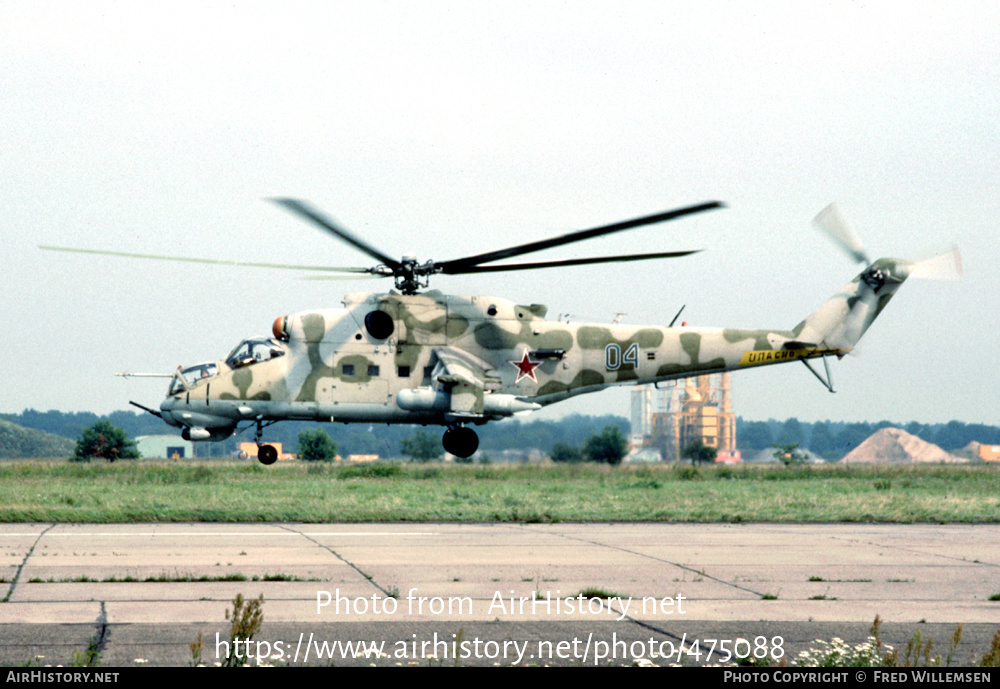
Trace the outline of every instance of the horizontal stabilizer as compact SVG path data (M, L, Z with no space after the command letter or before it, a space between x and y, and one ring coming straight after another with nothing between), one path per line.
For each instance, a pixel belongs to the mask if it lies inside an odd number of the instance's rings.
M795 340L789 340L782 345L783 349L789 350L808 349L817 349L819 344L812 342L807 342Z

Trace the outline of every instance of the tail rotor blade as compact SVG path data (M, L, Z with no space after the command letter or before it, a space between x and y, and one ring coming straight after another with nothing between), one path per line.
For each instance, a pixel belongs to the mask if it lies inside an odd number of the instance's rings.
M962 277L962 265L960 253L957 246L952 246L950 250L931 257L914 262L910 267L909 276L916 278L938 280L956 280Z
M870 259L864 250L863 246L857 234L841 213L836 203L831 203L816 216L813 222L842 248L856 262L871 263Z

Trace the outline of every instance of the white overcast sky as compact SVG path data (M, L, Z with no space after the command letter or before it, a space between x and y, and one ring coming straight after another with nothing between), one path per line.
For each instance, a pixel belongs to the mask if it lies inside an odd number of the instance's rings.
M389 254L444 260L711 199L726 201L727 209L535 255L537 259L694 248L705 252L676 261L436 279L434 287L460 294L492 294L597 322L667 323L682 304L691 325L790 328L858 272L809 222L822 207L836 199L875 255L913 257L958 244L966 272L962 282L908 282L861 343L859 354L833 364L833 396L798 363L733 374L734 411L748 419L1000 422L997 229L1000 223L1000 4L993 2L145 2L4 2L0 5L0 200L3 320L7 325L0 389L0 412L40 409L114 411L134 400L156 407L167 381L116 379L116 371L162 371L224 356L241 338L266 333L276 315L338 305L343 292L384 290L387 282L308 282L294 272L174 264L40 251L39 243L237 260L369 266L373 261L263 200L276 195L306 198ZM628 389L582 397L541 413L628 413Z

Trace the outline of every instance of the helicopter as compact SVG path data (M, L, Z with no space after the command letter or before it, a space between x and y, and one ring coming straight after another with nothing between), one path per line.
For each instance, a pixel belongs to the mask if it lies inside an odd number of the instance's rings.
M617 232L678 219L725 207L719 200L707 202L458 259L422 262L409 255L397 260L358 237L303 200L275 197L272 202L379 262L369 267L296 266L160 256L46 246L42 249L242 266L316 270L393 279L395 289L382 293L346 294L340 308L301 312L277 317L268 336L243 339L224 359L183 367L170 374L121 374L170 376L167 395L157 409L129 402L158 417L192 441L221 441L233 435L241 424L254 429L259 462L273 465L279 452L263 438L265 428L284 419L326 422L438 425L445 427L441 442L446 452L460 458L472 457L480 445L474 426L531 412L566 399L617 385L657 384L698 375L800 361L833 393L828 359L849 354L908 276L939 277L962 272L958 250L921 262L889 258L870 260L857 236L833 203L821 212L814 222L865 269L793 328L771 330L675 326L677 315L668 326L579 323L548 320L544 304L520 304L494 296L457 296L428 288L432 276L524 270L683 257L694 250L513 263L498 261ZM823 359L825 377L809 364L812 359Z

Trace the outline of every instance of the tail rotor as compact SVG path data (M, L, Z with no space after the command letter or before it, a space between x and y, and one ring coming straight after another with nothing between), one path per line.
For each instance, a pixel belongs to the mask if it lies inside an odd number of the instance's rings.
M872 261L854 229L841 212L836 203L832 203L817 214L813 221L816 226L829 237L856 262L871 265ZM940 280L956 280L962 276L962 263L958 247L954 246L925 258L909 261L900 261L901 267L905 266L907 277Z
M853 349L904 281L910 277L937 279L954 279L961 276L961 259L957 247L921 260L914 261L890 258L871 259L865 250L859 237L835 204L830 204L815 217L814 224L827 235L856 262L863 263L865 267L855 279L805 319L797 336L804 341L820 343L824 346L846 352Z

